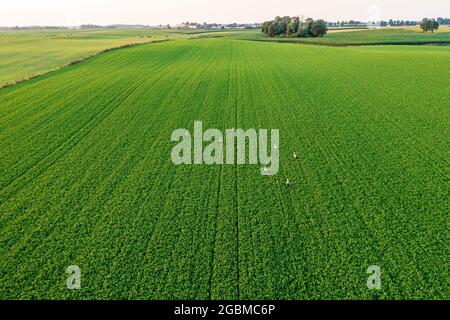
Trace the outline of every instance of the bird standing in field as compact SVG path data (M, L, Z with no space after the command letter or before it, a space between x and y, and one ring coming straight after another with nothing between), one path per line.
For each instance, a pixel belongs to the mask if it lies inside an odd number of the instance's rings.
M285 183L286 188L289 188L290 186L290 182L288 178Z
M298 160L298 156L296 152L294 152L293 156L295 160Z

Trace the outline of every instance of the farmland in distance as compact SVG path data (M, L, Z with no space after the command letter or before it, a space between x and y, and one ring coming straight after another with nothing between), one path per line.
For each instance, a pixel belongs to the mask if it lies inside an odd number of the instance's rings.
M106 49L122 47L126 45L167 40L180 39L197 36L186 32L152 29L113 29L103 28L101 29L60 29L38 30L16 30L0 29L0 87L37 76L98 53Z
M207 37L223 37L252 40L277 42L299 44L310 44L332 46L352 46L375 45L450 45L450 30L449 26L443 26L435 33L424 33L415 27L405 27L374 29L354 29L338 28L330 30L326 36L317 38L300 38L296 37L288 38L270 38L258 31L225 32L221 33L206 33L197 36L202 38Z

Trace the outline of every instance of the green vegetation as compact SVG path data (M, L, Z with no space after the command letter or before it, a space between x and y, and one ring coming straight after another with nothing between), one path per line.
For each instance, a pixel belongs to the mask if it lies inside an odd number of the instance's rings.
M23 80L49 71L107 49L132 44L173 39L187 38L187 35L180 32L170 32L170 30L132 29L97 29L87 30L51 29L49 30L0 30L0 87L5 84Z
M424 18L420 24L420 28L425 32L431 31L433 34L437 29L438 31L440 24L434 19L432 19Z
M267 21L263 23L262 28L262 32L269 37L298 37L302 38L313 37L322 37L328 32L327 23L323 20L314 20L311 18L304 20L299 17L288 17L290 16L281 17L277 16L274 21Z
M450 44L450 28L443 29L434 34L426 34L415 29L385 28L387 29L365 30L354 30L350 31L344 30L337 32L340 30L331 30L326 36L318 38L269 38L261 33L247 31L240 34L234 34L235 38L264 41L270 41L294 43L312 44L334 46L376 45L425 45L429 44L444 45Z
M343 48L220 39L200 39L155 43L110 52L26 82L0 90L0 292L1 299L132 299L251 299L444 299L449 296L448 273L448 137L450 91L448 81L450 47L424 47L390 46ZM172 130L192 127L195 120L201 120L209 128L279 128L281 136L281 169L276 177L261 177L256 166L174 166L170 160ZM79 264L82 274L81 291L67 291L65 268ZM382 268L382 290L368 291L366 267L375 264ZM286 178L290 179L290 189L282 187ZM293 151L298 153L299 160L292 159Z

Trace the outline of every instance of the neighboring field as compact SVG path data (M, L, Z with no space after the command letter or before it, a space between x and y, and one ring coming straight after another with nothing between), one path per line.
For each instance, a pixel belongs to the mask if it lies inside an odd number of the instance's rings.
M449 297L448 190L448 124L450 120L449 47L424 47L392 46L343 48L218 39L201 39L150 44L103 54L82 63L0 91L0 299L89 299L208 299L356 299L441 299ZM172 130L192 126L195 120L202 120L206 128L280 128L281 171L275 177L261 177L257 166L194 166L174 167L170 160ZM71 264L82 267L82 291L67 291L65 268ZM368 265L382 267L382 291L369 291L366 286ZM287 191L282 182L289 177L293 186ZM300 155L298 162L291 159L294 151Z
M334 46L374 45L418 45L433 44L450 45L450 29L443 27L440 31L434 34L429 33L427 34L411 29L395 29L391 28L372 30L353 30L345 31L333 30L324 37L320 38L270 38L258 31L244 31L240 33L233 33L226 36L243 39L282 42L310 44L318 44ZM202 35L203 38L209 35Z
M67 64L72 61L76 60L105 49L132 43L140 43L169 39L176 39L187 36L167 30L135 29L124 30L116 29L95 29L93 30L11 30L0 30L0 86L4 84L22 80L34 75L43 73Z
M384 28L388 29L400 29L407 30L411 31L418 32L422 33L423 32L420 26L391 26L387 27ZM450 32L450 26L448 25L440 25L439 29L434 32L437 33Z

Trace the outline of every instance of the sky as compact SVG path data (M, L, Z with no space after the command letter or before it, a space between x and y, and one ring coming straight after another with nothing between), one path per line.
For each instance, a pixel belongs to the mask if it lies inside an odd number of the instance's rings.
M316 18L322 18L329 21L354 20L368 21L387 20L391 18L403 20L420 20L425 17L450 17L450 0L322 0L318 1L304 0L152 0L20 0L1 0L0 9L0 26L60 25L73 26L84 24L139 24L150 25L169 24L174 25L186 21L192 22L243 23L260 22L271 19L278 15L302 16Z

